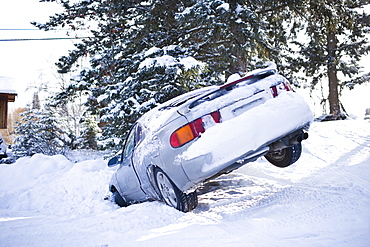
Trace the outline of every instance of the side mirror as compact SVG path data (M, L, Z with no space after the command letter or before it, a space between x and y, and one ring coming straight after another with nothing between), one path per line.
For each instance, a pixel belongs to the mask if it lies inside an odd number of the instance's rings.
M109 160L108 165L108 167L113 167L119 164L119 157L117 156Z

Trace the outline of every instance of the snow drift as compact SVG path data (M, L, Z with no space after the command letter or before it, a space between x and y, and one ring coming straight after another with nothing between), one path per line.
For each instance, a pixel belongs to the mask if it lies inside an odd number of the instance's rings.
M199 206L191 213L182 213L159 202L148 202L123 208L103 199L108 192L108 183L114 169L106 167L106 160L85 160L74 164L62 156L46 156L38 154L30 158L22 158L12 165L0 165L0 246L213 246L363 246L369 246L370 242L370 169L370 122L357 120L336 122L313 123L310 132L310 138L303 143L303 151L301 159L290 167L282 169L273 166L263 159L247 165L229 174L207 183L199 190Z

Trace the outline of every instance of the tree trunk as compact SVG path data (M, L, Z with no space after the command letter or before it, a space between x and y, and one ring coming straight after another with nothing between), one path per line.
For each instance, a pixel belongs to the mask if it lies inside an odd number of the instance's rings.
M231 74L238 73L241 75L245 73L247 65L246 54L245 50L243 46L247 41L244 34L241 31L239 25L236 21L234 17L230 19L230 30L232 35L231 37L231 41L233 45L231 49L231 54L234 58L234 62L230 63L230 65L229 70ZM239 0L229 0L230 12L232 16L237 14L236 13L238 4L243 6L243 1Z
M337 119L341 118L341 114L338 89L339 85L337 74L336 51L337 46L336 41L336 36L335 31L334 31L329 30L327 34L327 50L328 54L327 67L327 71L329 86L329 95L330 115L331 113L333 119Z

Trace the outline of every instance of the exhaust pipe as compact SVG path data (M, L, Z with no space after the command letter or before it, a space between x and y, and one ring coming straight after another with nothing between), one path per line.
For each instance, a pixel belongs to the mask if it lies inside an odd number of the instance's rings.
M299 132L295 134L297 135L290 135L283 138L278 141L274 142L275 143L270 144L270 152L280 150L297 144L308 138L308 133L306 133L302 131Z
M304 140L308 139L309 135L307 132L304 132L303 135L303 140Z
M296 136L290 139L289 142L292 145L294 145L299 143L308 138L308 133L307 133L303 132L305 133Z

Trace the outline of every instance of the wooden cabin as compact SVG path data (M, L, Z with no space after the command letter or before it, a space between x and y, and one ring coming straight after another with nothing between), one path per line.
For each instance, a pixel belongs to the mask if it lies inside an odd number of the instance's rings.
M0 129L6 129L7 127L8 106L8 102L14 102L17 95L17 94L15 91L11 90L2 90L0 87Z

